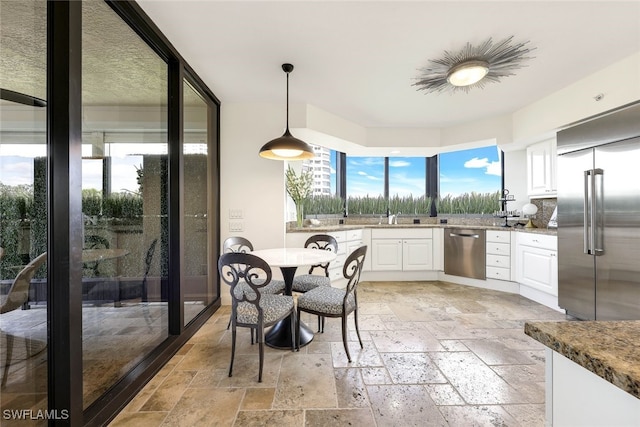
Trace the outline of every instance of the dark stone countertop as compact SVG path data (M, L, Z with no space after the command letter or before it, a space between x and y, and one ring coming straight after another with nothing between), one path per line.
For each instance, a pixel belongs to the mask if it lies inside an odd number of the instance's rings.
M640 320L636 321L572 321L550 322L526 322L524 330L526 334L548 347L639 399L640 399Z
M291 227L286 231L290 233L303 232L325 232L349 230L362 229L366 228L371 229L387 229L426 228L467 228L493 230L507 231L553 235L557 235L557 229L535 228L528 228L506 227L476 224L435 224L431 223L425 224L401 223L399 224L353 224L331 225L325 225L297 227Z

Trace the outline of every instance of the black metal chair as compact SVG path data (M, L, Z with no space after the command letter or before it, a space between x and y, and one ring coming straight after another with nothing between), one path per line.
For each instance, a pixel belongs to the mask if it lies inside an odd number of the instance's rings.
M331 286L331 281L329 275L329 267L330 263L325 263L311 266L307 274L295 276L292 285L292 291L300 293L304 293L321 286ZM336 240L333 236L325 234L317 234L308 238L304 246L306 248L324 250L337 253L338 249L338 244ZM318 332L323 331L324 327L324 319L318 316ZM324 270L324 275L313 274L315 269L319 269Z
M84 238L84 249L109 249L110 245L109 240L104 237L97 235L86 235ZM101 275L99 271L99 267L100 261L91 262L83 263L83 269L90 270L93 277L98 277Z
M38 268L46 262L48 253L44 252L34 259L19 272L14 280L12 285L7 294L0 296L0 315L17 309L23 306L27 301L29 297L29 291L31 280ZM3 388L6 384L8 373L13 353L14 336L6 332L6 355L4 368L2 378L0 384Z
M254 250L252 243L246 238L238 236L233 236L226 239L223 243L223 253L248 253ZM269 285L261 289L262 293L280 294L284 293L285 288L285 284L284 280L272 280Z
M261 290L270 284L272 275L271 268L264 260L254 255L240 252L232 253L221 254L218 263L218 270L223 281L229 285L232 302L231 324L232 336L232 347L229 374L231 378L233 367L236 343L236 327L246 327L256 331L256 337L259 347L259 369L258 382L262 382L262 375L264 360L264 329L291 315L291 329L296 325L294 302L292 296L265 293ZM295 347L294 334L292 334L292 351Z
M359 282L364 260L366 255L367 246L361 246L350 254L347 259L343 268L343 274L347 281L347 285L345 289L324 286L318 287L305 293L298 297L297 304L297 318L296 331L299 331L300 313L305 312L317 315L323 317L338 317L342 318L342 335L345 351L349 362L351 362L351 358L347 343L347 318L350 313L354 313L354 318L356 331L361 348L363 348L362 342L359 331L357 309L358 311L357 294L357 287ZM299 351L300 338L298 333L296 339L296 346Z

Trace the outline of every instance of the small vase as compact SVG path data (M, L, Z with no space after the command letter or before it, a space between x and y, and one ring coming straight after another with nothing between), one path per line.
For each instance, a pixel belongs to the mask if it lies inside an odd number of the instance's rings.
M302 227L303 225L304 216L303 211L303 204L299 204L297 205L296 206L296 211L297 227Z

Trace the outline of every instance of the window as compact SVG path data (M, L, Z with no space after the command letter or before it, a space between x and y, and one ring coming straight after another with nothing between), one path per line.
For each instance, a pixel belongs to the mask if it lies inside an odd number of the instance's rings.
M396 196L403 197L411 196L418 197L425 195L426 177L426 163L424 157L391 157L389 160L389 196L392 197Z
M375 197L384 196L385 178L384 169L385 157L351 157L347 156L347 163L346 177L347 185L347 195L350 197Z
M439 196L438 213L472 213L476 214L489 213L499 208L498 200L502 185L501 170L501 151L496 145L443 153L439 154Z

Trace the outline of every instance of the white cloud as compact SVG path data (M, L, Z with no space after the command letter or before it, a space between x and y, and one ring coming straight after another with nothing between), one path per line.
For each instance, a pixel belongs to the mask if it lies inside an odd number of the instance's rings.
M411 163L407 161L403 160L398 160L396 161L390 161L389 163L389 167L407 167L411 165Z
M497 176L501 176L501 165L500 161L494 162L489 162L487 158L481 158L474 157L474 158L465 162L464 165L465 168L485 168L485 174Z
M476 157L474 157L474 158L465 162L464 165L465 168L483 168L488 166L489 162L487 158L484 158L480 159Z
M486 173L486 174L491 175L497 176L501 176L501 163L499 162L492 162L487 166Z
M362 171L358 171L357 174L363 176L368 176L368 174L366 172Z
M371 175L367 175L366 177L371 180L378 181L379 181L382 179Z

